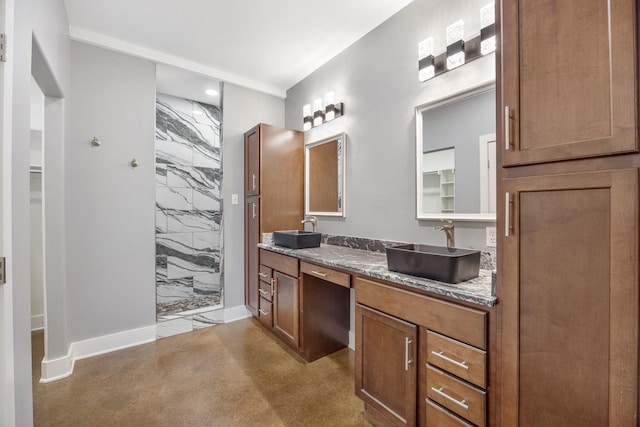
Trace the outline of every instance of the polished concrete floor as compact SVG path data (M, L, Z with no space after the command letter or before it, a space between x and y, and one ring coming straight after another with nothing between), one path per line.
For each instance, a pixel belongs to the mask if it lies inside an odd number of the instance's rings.
M345 349L309 364L299 358L251 319L239 321L162 339L155 342L79 361L70 377L48 384L38 384L43 348L42 333L33 333L34 371L34 426L322 426L371 426L364 419L363 404L354 394L354 356L352 351Z

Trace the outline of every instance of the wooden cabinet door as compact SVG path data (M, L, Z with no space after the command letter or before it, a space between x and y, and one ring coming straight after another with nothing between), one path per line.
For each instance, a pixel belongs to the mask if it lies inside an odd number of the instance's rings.
M362 305L356 304L356 395L373 407L393 425L400 426L414 426L416 422L416 362L417 330L415 325L374 310Z
M274 271L274 284L275 288L274 292L273 313L273 326L276 332L295 347L299 347L299 279L291 277L278 271Z
M632 0L594 0L572 1L542 0L502 0L500 68L502 93L498 118L502 144L504 165L527 164L637 151L637 107L638 103L637 66L636 2Z
M257 126L245 134L245 192L246 196L251 196L260 194L260 126Z
M256 316L258 312L258 307L259 281L258 276L259 260L258 249L257 245L259 241L259 222L260 202L258 197L250 198L246 201L245 226L245 303L251 312Z
M501 281L502 379L501 425L526 427L589 426L636 426L638 402L638 174L636 168L505 179L502 187L510 201L505 209L505 216L502 258L499 263Z

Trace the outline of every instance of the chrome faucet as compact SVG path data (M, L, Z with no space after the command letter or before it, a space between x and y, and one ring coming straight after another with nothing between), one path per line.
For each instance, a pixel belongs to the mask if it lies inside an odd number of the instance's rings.
M312 230L313 232L317 232L317 217L313 216L309 216L300 222L303 224L307 223L311 223L312 225Z
M447 239L447 247L450 248L455 248L454 225L452 220L446 220L447 225L437 226L433 228L436 231L444 231L446 235Z

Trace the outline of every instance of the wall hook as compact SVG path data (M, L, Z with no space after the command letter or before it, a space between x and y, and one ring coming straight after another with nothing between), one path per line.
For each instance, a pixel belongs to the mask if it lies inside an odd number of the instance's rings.
M134 168L137 167L139 165L137 160L134 158L134 160L133 158L130 164L132 165L130 166Z
M94 136L91 142L92 145L97 147L101 145L101 140Z

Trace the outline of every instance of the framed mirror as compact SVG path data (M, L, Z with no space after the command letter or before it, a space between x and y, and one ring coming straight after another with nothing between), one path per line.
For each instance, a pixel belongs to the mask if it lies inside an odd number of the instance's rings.
M492 83L460 94L416 107L416 195L417 219L445 219L490 222L496 222L496 139L495 84Z
M345 217L345 168L346 146L347 137L346 133L342 133L319 141L310 143L305 146L305 215Z

